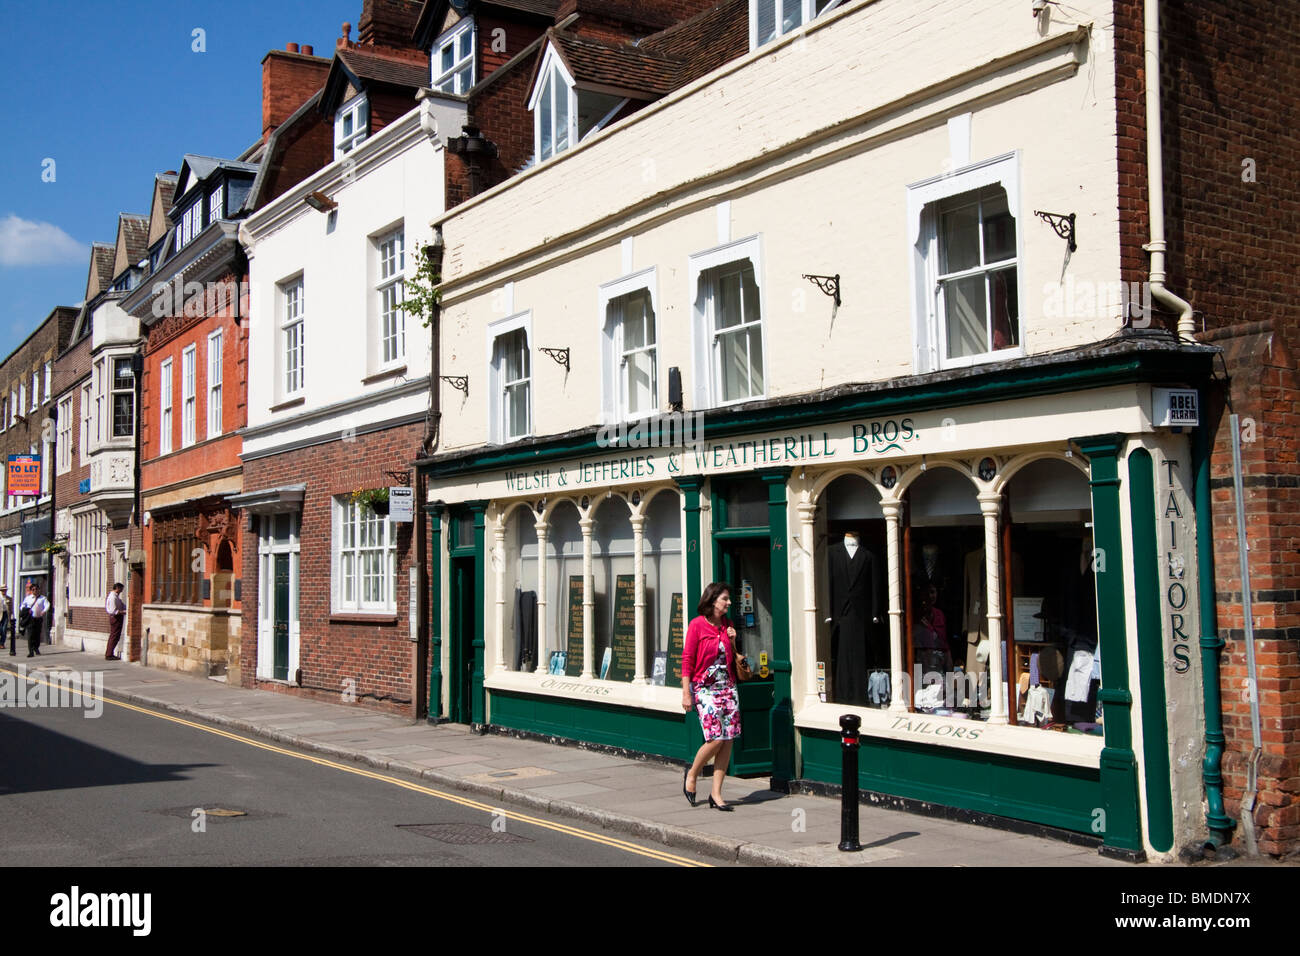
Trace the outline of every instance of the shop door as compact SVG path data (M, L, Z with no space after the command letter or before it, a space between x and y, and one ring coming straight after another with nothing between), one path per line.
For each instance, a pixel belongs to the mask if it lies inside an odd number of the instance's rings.
M475 603L475 559L471 557L455 557L451 559L450 577L451 595L450 620L449 675L448 679L449 705L448 716L453 723L472 723L472 699L474 656L473 644L476 628L478 609Z
M730 583L732 603L729 614L737 633L737 647L747 656L755 677L739 686L742 733L732 753L732 773L739 775L760 775L773 773L772 711L775 702L773 665L774 655L774 622L772 611L771 560L769 537L719 542L721 580ZM760 665L765 656L768 663L767 677L761 676Z
M273 666L272 677L277 680L288 680L289 648L290 562L290 554L273 554Z

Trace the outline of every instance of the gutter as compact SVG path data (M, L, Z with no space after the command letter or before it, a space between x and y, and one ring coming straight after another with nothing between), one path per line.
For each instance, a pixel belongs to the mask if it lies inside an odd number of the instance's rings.
M439 707L428 692L430 644L425 642L425 634L431 634L431 614L440 614L440 607L433 607L429 569L428 515L425 509L428 493L429 472L416 466L414 481L414 510L418 580L417 632L414 636L416 657L414 671L416 683L412 693L415 720L429 715L429 709ZM440 335L441 304L435 301L430 312L431 357L429 384L430 401L425 433L417 455L421 459L431 456L440 439ZM433 242L422 250L432 264L436 276L440 281L445 247L441 227L434 227ZM422 109L422 127L428 114L427 109Z

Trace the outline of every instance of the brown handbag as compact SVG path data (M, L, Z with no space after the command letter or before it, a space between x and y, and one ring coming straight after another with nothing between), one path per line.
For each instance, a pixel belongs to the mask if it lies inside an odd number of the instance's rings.
M746 657L742 654L737 654L735 660L736 669L738 680L742 682L748 681L753 678L753 671Z

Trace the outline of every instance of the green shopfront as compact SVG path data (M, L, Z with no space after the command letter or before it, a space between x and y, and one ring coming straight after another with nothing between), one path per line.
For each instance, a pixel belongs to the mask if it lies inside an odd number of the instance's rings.
M1202 762L1209 725L1202 679L1215 654L1199 608L1196 485L1207 474L1194 430L1162 423L1168 387L1194 389L1209 369L1209 349L1128 344L985 372L904 380L810 401L770 401L691 417L667 416L631 433L603 431L439 455L418 463L428 478L432 535L431 716L685 761L702 741L697 719L680 705L682 639L706 583L720 579L732 586L732 619L756 677L741 687L743 734L733 756L733 773L770 776L774 789L832 786L840 781L840 715L861 717L860 786L876 800L1051 828L1120 855L1163 854L1204 834Z

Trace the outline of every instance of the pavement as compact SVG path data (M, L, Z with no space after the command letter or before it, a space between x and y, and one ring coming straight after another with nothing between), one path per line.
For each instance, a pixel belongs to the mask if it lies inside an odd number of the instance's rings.
M476 734L465 725L429 723L367 710L357 705L326 702L282 693L230 686L222 682L103 658L61 647L44 646L40 658L0 657L0 667L22 664L33 670L79 674L102 672L104 696L157 709L340 760L356 761L377 769L414 775L433 785L467 794L481 801L567 817L582 825L623 833L738 864L798 866L1133 866L1101 855L1093 847L889 808L860 806L860 852L839 852L840 800L804 793L785 795L770 791L767 779L727 778L723 794L737 810L724 814L707 808L708 776L699 778L700 805L691 809L681 794L682 766L494 733Z

